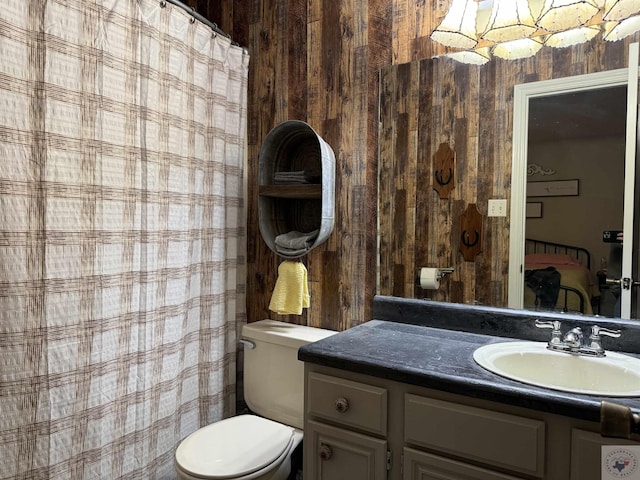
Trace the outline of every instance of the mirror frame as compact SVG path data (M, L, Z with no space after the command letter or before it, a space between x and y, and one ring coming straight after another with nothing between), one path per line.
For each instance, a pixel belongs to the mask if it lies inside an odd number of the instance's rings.
M525 245L527 166L528 136L529 101L531 98L626 85L628 81L628 68L612 70L515 85L514 90L513 121L512 150L512 169L509 253L508 286L508 308L523 309L524 267Z

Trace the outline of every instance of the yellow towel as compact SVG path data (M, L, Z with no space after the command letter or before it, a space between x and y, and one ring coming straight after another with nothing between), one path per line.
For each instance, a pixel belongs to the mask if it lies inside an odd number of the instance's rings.
M308 290L307 277L307 269L301 261L284 260L278 267L278 276L269 306L269 309L279 314L295 314L300 315L302 312L302 308L308 308L310 298Z

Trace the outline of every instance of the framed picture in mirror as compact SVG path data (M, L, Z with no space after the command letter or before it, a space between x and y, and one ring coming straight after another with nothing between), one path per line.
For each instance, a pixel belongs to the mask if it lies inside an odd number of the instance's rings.
M527 197L540 197L563 196L579 196L579 179L574 179L572 180L549 181L527 182Z

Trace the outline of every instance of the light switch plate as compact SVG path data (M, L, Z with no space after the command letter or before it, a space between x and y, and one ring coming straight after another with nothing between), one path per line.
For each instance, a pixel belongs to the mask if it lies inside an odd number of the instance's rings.
M488 199L488 217L506 217L507 203L507 199Z

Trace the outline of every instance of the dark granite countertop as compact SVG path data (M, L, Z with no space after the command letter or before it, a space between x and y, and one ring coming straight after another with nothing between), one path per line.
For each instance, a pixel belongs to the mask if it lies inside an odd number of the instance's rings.
M619 397L614 398L575 394L532 386L495 375L476 364L473 358L473 352L482 345L513 340L538 340L510 326L505 327L513 335L508 337L501 331L482 328L483 333L479 333L428 326L432 322L426 313L420 322L412 321L408 323L386 320L372 320L325 339L303 347L299 351L299 359L307 362L350 371L437 390L590 421L600 422L600 401L605 400L630 407L634 412L640 412L640 397L625 398ZM431 302L442 318L442 304ZM459 306L452 306L453 310L460 315ZM468 330L477 330L472 321ZM534 329L533 333L537 336L540 330ZM405 322L408 317L404 314L401 318ZM476 307L465 307L474 311ZM495 313L500 309L489 309ZM598 318L600 324L607 323Z

